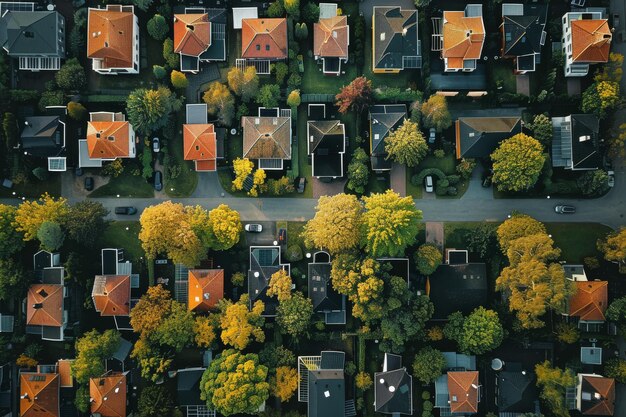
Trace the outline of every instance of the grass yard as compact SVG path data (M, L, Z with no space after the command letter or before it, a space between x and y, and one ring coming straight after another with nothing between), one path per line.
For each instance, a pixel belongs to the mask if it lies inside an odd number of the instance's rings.
M464 249L466 245L465 240L466 234L471 232L479 227L483 222L448 222L444 224L444 247ZM500 224L493 222L487 222L495 228Z
M606 234L612 231L610 227L597 223L545 223L548 233L552 235L556 247L560 248L562 252L561 259L571 263L575 263L582 264L585 257L596 257L601 258L601 254L597 249L596 244L597 240L606 236Z
M373 193L383 193L390 188L389 173L379 174L370 171L370 174L368 183L366 186L364 195L369 195Z
M152 185L147 182L143 177L131 174L128 169L125 169L117 178L111 178L109 183L102 186L90 193L89 196L93 198L100 197L110 197L119 195L121 197L150 198L154 197L154 190Z
M0 186L0 197L5 198L16 197L37 198L46 192L52 196L57 197L61 195L61 175L57 173L50 173L49 178L45 181L41 181L37 179L31 179L27 184L14 184L11 190Z
M124 250L125 258L134 263L140 263L141 259L145 254L138 237L140 229L140 223L137 221L113 221L109 223L107 228L100 238L100 243L102 247L110 247L123 248Z
M169 140L168 145L171 165L177 165L181 167L179 175L173 179L166 179L164 189L166 194L171 197L187 197L191 195L197 186L198 180L198 175L195 170L193 161L184 161L182 142L182 131L180 128L176 140ZM180 112L178 119L178 126L182 126L184 122L184 114Z
M305 71L302 75L302 84L301 89L303 94L337 94L342 87L350 83L353 79L357 77L357 71L356 66L352 63L342 64L342 70L346 73L339 76L325 75L321 69L321 63L319 66L313 58L304 53L304 63Z
M491 65L491 70L492 80L494 84L498 81L502 81L502 92L506 92L514 94L517 90L516 78L515 77L512 66L509 62L500 61Z
M301 194L295 193L294 196L302 198L313 198L311 179L312 173L312 166L308 163L307 144L307 105L303 103L298 109L297 129L298 139L298 154L299 176L306 178L306 184L304 192Z

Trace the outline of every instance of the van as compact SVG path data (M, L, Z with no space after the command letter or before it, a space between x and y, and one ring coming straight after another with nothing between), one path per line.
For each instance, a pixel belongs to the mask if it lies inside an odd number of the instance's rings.
M433 184L433 178L431 175L427 175L425 179L425 191L429 193L433 192L434 191Z

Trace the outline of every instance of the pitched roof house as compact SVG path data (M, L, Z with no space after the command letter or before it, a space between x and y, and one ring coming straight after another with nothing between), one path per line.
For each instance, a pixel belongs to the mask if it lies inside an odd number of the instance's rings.
M90 113L90 120L87 124L87 132L86 139L79 140L79 167L101 167L103 162L108 161L112 161L118 158L133 158L136 156L135 137L135 132L131 124L125 120L125 116L121 113L105 112L98 112L94 113Z
M60 376L56 373L46 373L37 371L38 372L20 372L20 386L19 390L20 394L19 412L21 417L60 417L60 411L59 395L60 387Z
M183 125L183 155L185 160L190 160L194 161L196 171L216 171L217 167L217 159L223 159L223 138L218 139L218 131L213 124L207 122L207 104L187 104L186 110L187 116L187 123Z
M185 409L187 416L208 416L215 414L208 409L205 401L201 400L200 395L200 382L203 374L206 368L197 367L195 368L178 369L176 373L177 385L177 404L181 407Z
M391 161L387 159L388 154L385 150L385 139L391 131L395 130L402 125L407 116L406 106L403 104L394 104L392 105L377 105L371 106L369 111L370 125L370 158L372 170L377 171L389 171L392 165Z
M66 297L66 290L64 286L64 268L54 263L55 255L40 250L34 257L36 282L29 287L26 302L26 333L40 335L43 340L60 341L64 340L64 330L67 324L67 312L65 308L64 298ZM51 255L47 258L51 263L37 263L43 259L42 254Z
M421 68L421 47L418 38L418 10L403 9L399 6L374 6L372 21L372 34L373 38L372 49L372 72L377 73L398 73L404 69Z
M224 269L192 269L188 271L188 306L189 310L200 311L207 311L216 308L217 303L224 297Z
M586 10L569 12L562 17L562 51L565 58L564 70L566 77L583 77L589 73L590 64L608 62L610 46L612 39L612 33L603 11L584 9Z
M469 72L474 71L481 56L485 38L485 29L482 16L482 4L468 4L463 11L443 11L442 40L443 43L441 55L444 60L445 68L446 72L464 71Z
M400 414L413 414L413 392L412 377L402 365L402 356L386 353L385 352L382 372L378 372L374 374L375 392L374 406L376 412L395 415Z
M523 368L521 363L509 362L507 360L505 370L501 370L496 373L496 403L500 416L514 416L525 413L532 413L536 411L539 406L539 391L536 385L536 377L534 372Z
M331 283L331 270L330 255L326 252L322 251L318 251L311 256L313 261L308 264L308 297L312 300L314 313L323 314L326 324L346 324L346 296L338 293L333 287Z
M330 16L324 16L320 13L319 21L313 25L313 52L315 59L322 61L322 69L324 74L341 75L341 63L347 63L348 59L349 33L349 27L347 23L347 16L337 16L337 4L325 3L324 9L329 11L334 9L334 14L330 13ZM322 3L319 8L322 9Z
M44 70L58 70L61 65L61 60L65 58L65 36L66 32L65 19L58 11L35 11L35 2L3 2L0 6L0 45L10 57L19 59L19 70L39 71Z
M574 114L564 117L552 117L553 134L552 147L552 163L553 167L561 167L571 170L589 170L598 169L602 163L602 156L599 147L600 140L599 135L599 120L596 116L589 114Z
M132 5L118 5L108 4L105 9L89 8L88 12L87 35L87 58L92 59L92 69L100 74L139 74L139 30L138 21Z
M90 379L89 387L91 408L91 415L99 415L103 417L126 417L127 393L126 373L112 373L104 376Z
M285 160L291 160L291 138L292 134L291 123L291 114L289 109L283 110L277 108L273 109L266 109L261 107L258 112L258 116L246 116L242 117L243 136L243 158L247 158L253 160L258 160L258 167L267 170L279 170L283 169Z
M196 73L200 71L200 62L222 61L226 60L226 9L207 9L195 7L185 8L185 13L174 14L174 52L180 54L180 71Z
M48 115L40 116L32 116L24 118L24 126L20 136L20 147L26 155L47 159L49 171L66 171L66 157L64 155L66 144L66 118L67 110L66 106L47 107Z
M283 268L290 275L290 264L283 264L281 261L281 254L280 247L276 246L249 246L250 256L248 275L249 308L252 309L252 307L257 300L261 300L265 305L265 309L262 315L266 317L275 317L278 304L276 297L268 297L267 290L271 276Z
M325 104L309 104L309 119L307 122L307 153L311 156L312 170L312 175L317 178L325 177L330 178L337 178L343 177L344 173L345 144L346 140L345 131L345 125L339 120L330 120L326 119ZM321 114L322 117L312 115L312 108L322 109L313 113L317 114Z
M584 415L595 415L610 416L614 415L615 405L615 380L612 378L606 378L600 375L592 374L578 374L577 376L575 409L579 411Z
M256 18L252 19L246 18L242 20L242 46L241 55L243 59L282 60L287 58L288 45L287 30L287 20L284 18Z
M606 320L605 313L608 306L608 281L598 281L600 280L588 281L583 265L563 265L566 279L571 280L576 288L576 292L572 295L568 301L564 315L577 322L579 328L589 331L598 329Z
M543 4L513 4L507 3L502 5L502 23L500 27L502 34L502 56L505 58L510 58L514 59L515 65L515 73L522 74L535 71L536 65L540 63L541 50L545 43L547 35L545 28L547 17L547 5Z
M461 117L456 120L455 125L456 153L456 158L487 158L499 146L500 142L514 135L522 132L522 123L520 117Z
M130 312L130 302L131 282L130 275L99 275L95 277L92 292L92 297L96 311L102 316L128 316Z
M476 361L475 357L451 352L444 352L443 354L446 361L446 368L448 371L437 379L435 383L435 407L440 409L440 414L449 415L445 413L473 414L478 411L478 405L481 396L479 378L479 373L476 369Z
M298 356L298 378L299 382L298 397L299 402L307 402L307 417L346 417L346 400L344 372L345 362L345 353L334 351L322 351L319 356Z

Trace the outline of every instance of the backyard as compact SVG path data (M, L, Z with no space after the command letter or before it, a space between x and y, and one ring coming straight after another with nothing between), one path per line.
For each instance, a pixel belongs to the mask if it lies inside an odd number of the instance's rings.
M184 115L182 112L178 114L177 123L176 137L168 139L168 147L170 160L168 166L164 169L171 169L173 166L178 173L174 179L170 173L165 175L165 185L164 190L167 195L171 197L187 197L191 195L197 186L198 180L198 175L195 169L193 161L184 161L182 142L182 125L184 122Z

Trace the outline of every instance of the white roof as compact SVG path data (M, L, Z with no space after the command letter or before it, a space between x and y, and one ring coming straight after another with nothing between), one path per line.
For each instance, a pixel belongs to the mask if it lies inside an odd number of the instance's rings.
M102 167L102 159L90 159L88 149L86 138L78 141L79 147L79 167L83 168L94 167Z
M232 8L233 14L233 29L242 29L242 19L253 18L258 18L258 9L255 7L243 7L239 8Z
M337 16L337 8L338 8L337 4L331 3L320 3L319 6L319 18L321 19L326 18L330 18L336 16Z

